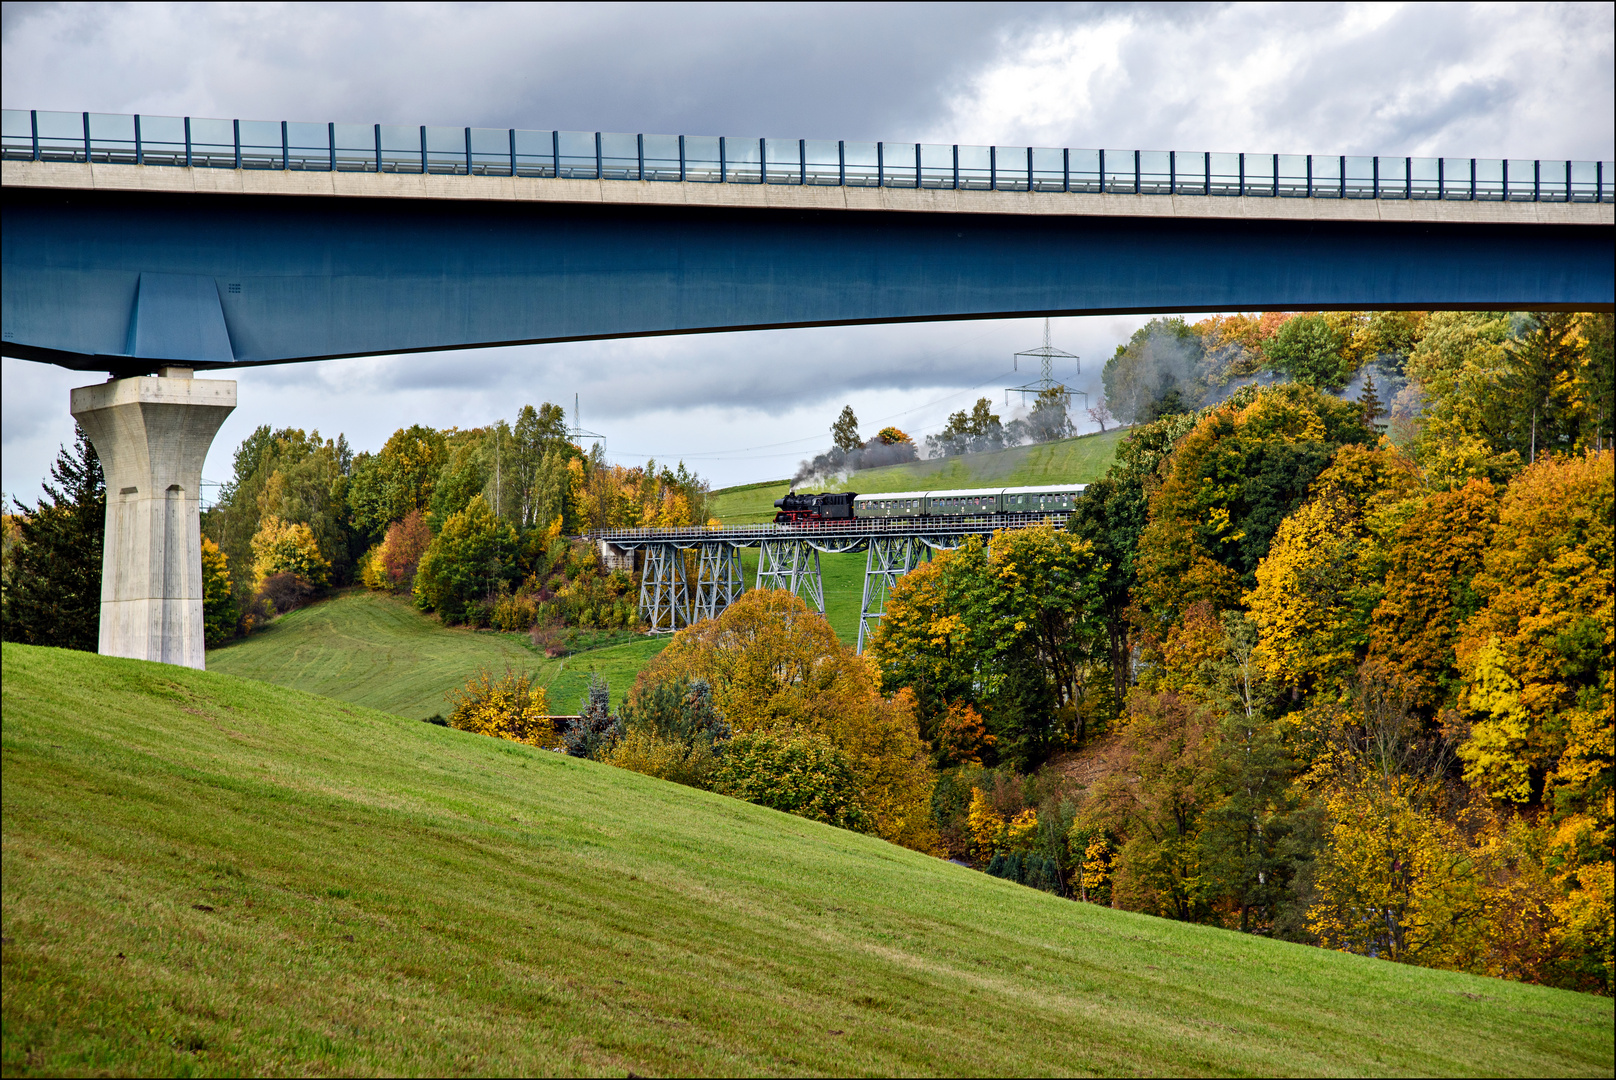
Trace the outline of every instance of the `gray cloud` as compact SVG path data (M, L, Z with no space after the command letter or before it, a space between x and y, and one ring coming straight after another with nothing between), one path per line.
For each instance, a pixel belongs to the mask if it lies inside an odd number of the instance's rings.
M1616 140L1616 39L1608 4L981 5L5 4L0 29L0 91L5 107L546 128L1202 150L1611 158ZM824 448L828 424L844 401L922 436L979 393L996 394L1010 354L1039 339L1035 322L1005 321L705 335L348 361L241 372L242 405L220 435L210 470L259 422L347 431L357 447L375 446L401 423L474 424L509 415L523 401L584 399L585 423L607 432L617 450L693 456L724 483L787 474L798 459ZM43 476L58 444L72 438L65 391L86 376L4 361L4 487L23 492ZM1111 350L1145 319L1057 319L1057 343L1084 356L1087 389Z

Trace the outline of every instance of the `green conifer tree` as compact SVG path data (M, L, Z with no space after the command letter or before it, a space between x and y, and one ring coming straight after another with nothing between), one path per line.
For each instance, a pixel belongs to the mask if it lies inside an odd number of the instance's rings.
M78 428L73 449L62 448L51 470L53 482L42 485L49 501L41 500L33 510L17 502L19 537L5 562L0 622L5 640L92 651L98 648L106 496L103 472L88 437Z

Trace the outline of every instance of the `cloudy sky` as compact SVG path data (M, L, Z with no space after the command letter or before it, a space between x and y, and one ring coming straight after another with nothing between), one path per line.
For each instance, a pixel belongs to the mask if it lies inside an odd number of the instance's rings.
M1610 4L1026 4L910 5L102 4L4 3L0 90L4 107L251 118L1124 148L1611 159L1616 143L1616 36ZM867 432L886 421L923 436L982 393L1003 402L1013 352L1039 343L1041 323L1007 321L793 330L541 346L342 361L240 372L240 405L217 439L204 478L226 480L232 448L258 423L345 432L356 449L375 449L399 425L472 426L514 413L513 403L581 399L584 425L606 435L614 459L684 459L719 485L789 476L797 460L823 448L836 411L852 402ZM83 374L3 359L3 490L31 499L59 444L72 438L67 389L87 381ZM1142 318L1055 319L1054 343L1084 357L1074 384L1095 388L1102 361Z

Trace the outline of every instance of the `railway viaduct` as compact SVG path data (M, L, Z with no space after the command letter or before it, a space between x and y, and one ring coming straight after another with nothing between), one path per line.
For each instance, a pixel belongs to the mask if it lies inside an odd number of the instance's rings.
M1616 211L1611 163L1094 151L225 121L6 111L0 178L0 325L4 355L112 376L72 392L72 409L94 442L107 475L109 498L100 651L203 667L198 486L203 456L236 398L234 381L192 378L198 370L481 346L765 328L1040 315L1359 308L1610 310L1616 290Z

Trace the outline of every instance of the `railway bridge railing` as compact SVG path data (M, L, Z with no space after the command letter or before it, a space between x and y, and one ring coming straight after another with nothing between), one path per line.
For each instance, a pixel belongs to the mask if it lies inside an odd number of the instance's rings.
M592 533L609 565L637 560L640 573L639 611L653 633L669 633L720 614L747 589L739 553L741 548L760 548L753 588L782 588L799 596L823 615L826 611L820 555L866 552L857 644L860 653L884 615L887 598L898 579L931 558L933 551L957 549L968 536L985 536L1001 529L1065 522L1068 513L986 515L978 517L907 519L856 519L801 525L766 524L722 527L609 529Z

